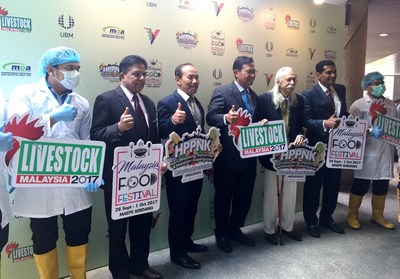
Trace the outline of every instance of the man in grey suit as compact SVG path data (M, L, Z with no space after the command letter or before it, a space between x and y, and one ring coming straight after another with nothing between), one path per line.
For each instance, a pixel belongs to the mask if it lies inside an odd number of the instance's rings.
M318 83L303 92L302 95L304 99L304 124L307 129L307 137L310 145L314 145L318 142L328 143L330 129L337 128L340 123L340 119L343 115L347 115L346 96L346 90L344 86L336 83L337 72L335 63L330 60L322 60L316 64L316 74ZM345 234L344 230L334 222L332 215L336 207L341 175L341 169L328 169L325 164L316 172L315 176L307 176L304 187L303 204L303 213L308 232L312 237L319 238L320 236L319 226L327 228L336 233ZM319 217L319 221L316 215L319 205L320 197L320 191L323 184L323 190L322 205Z
M162 275L149 267L148 260L150 245L150 234L153 221L152 212L117 220L111 219L112 188L114 153L114 149L119 146L128 146L130 142L136 143L139 139L156 143L160 142L157 132L156 119L156 109L154 103L146 96L141 93L145 83L147 64L145 59L136 55L129 55L120 62L119 68L120 85L115 89L97 96L93 109L93 122L91 130L91 139L106 142L106 153L104 163L103 178L105 183L104 188L105 207L109 233L109 268L114 278L129 279L132 274L151 279L161 279ZM125 242L125 236L128 228L130 245L128 254Z
M232 251L230 240L234 240L245 246L255 246L254 240L243 234L240 229L244 224L246 217L251 205L253 191L256 174L256 158L242 159L238 151L234 145L232 137L228 133L228 125L238 121L238 117L237 108L247 109L252 116L253 122L257 121L261 119L261 108L256 93L249 87L253 84L256 74L253 58L244 56L238 56L233 63L233 72L235 80L229 84L221 86L215 89L212 95L207 116L206 118L208 125L218 127L221 133L220 140L223 146L224 150L214 162L214 181L215 195L214 199L215 221L215 233L217 245L220 250L226 253L231 253Z

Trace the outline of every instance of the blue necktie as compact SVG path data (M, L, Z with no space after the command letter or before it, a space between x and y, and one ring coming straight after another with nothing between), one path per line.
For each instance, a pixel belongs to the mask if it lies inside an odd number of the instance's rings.
M251 115L253 112L253 110L251 105L248 99L248 92L245 88L242 92L242 98L245 104L247 110Z

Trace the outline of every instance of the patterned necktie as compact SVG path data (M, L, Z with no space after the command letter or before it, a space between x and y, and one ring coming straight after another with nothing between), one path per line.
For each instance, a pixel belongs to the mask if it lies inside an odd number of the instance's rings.
M329 87L326 92L328 98L332 108L335 110L335 105L331 89Z
M286 131L287 136L289 132L289 114L288 103L287 99L284 99L281 103L281 108L282 120L284 120Z
M248 98L248 92L245 88L242 92L242 98L246 107L247 111L251 114L253 113L253 110Z
M133 95L134 107L137 119L134 119L136 125L135 125L143 134L144 137L145 135L147 140L148 128L145 116L141 107L140 104L138 96L139 93L137 93Z
M188 103L193 117L197 126L200 125L201 125L201 117L196 104L195 99L192 95L188 100Z

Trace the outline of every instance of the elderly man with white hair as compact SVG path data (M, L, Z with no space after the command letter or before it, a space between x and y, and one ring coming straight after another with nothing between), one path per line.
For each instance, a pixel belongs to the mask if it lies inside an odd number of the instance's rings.
M293 232L296 198L297 183L292 181L282 181L284 177L277 177L276 172L270 161L271 155L258 157L265 170L264 179L263 222L266 241L274 245L278 244L278 236L276 233L276 225L279 209L281 212L281 225L282 233L293 240L300 241L302 240L301 236ZM275 76L275 84L272 90L263 94L259 97L263 107L264 116L268 121L281 120L285 120L286 132L289 142L294 142L295 145L303 144L304 140L302 118L303 120L303 101L302 97L294 92L295 86L297 82L297 76L291 67L283 67L278 70ZM278 178L282 201L278 210L278 191L276 182Z
M383 96L385 91L384 76L378 72L371 72L364 76L361 84L362 90L366 91L363 97L355 101L349 109L349 113L356 117L369 120L370 133L367 137L364 155L363 168L359 170L354 171L354 179L349 199L349 209L347 222L350 228L357 230L361 228L358 218L358 211L362 202L363 197L368 191L370 185L372 182L372 197L371 201L372 211L371 222L379 225L386 229L394 229L394 225L386 220L383 215L385 205L386 195L388 191L389 182L393 177L394 154L395 150L394 146L376 138L382 136L382 131L381 127L377 126L374 120L374 113L371 114L371 105L376 101L381 100L384 106L379 113L392 117L397 117L397 112L395 103Z

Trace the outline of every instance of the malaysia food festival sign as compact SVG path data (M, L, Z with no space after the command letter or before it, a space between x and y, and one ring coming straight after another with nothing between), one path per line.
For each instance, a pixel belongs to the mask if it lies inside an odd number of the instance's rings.
M12 178L12 187L81 187L90 182L100 185L102 176L105 150L105 143L96 141L49 138L45 138L44 124L41 122L41 118L31 118L28 113L22 116L14 115L7 123L4 131L13 133L13 148L4 154L3 162Z
M168 140L165 144L166 152L167 154L164 159L167 163L168 169L172 171L172 176L175 177L182 176L182 183L204 178L204 170L212 168L212 164L219 154L218 147L220 143L219 139L220 133L219 129L212 126L207 134L203 134L200 126L198 126L196 130L191 133L184 133L181 138L176 132L171 133Z
M279 153L287 151L287 140L284 120L270 121L265 125L257 123L251 123L251 116L247 111L240 108L237 111L239 116L237 122L229 125L229 135L233 136L233 142L240 153L241 158L249 158L264 155Z
M284 179L288 181L305 181L306 176L313 176L318 169L325 163L326 151L326 146L323 142L319 142L314 146L309 146L307 139L304 145L299 146L295 146L294 143L290 143L286 152L279 154L279 156L273 156L270 160L277 172L277 175L283 175L286 177Z
M156 211L160 208L161 186L161 176L162 178L161 168L163 156L163 144L153 144L150 142L145 143L140 139L136 145L131 142L129 146L119 147L115 148L114 153L113 178L112 201L112 211L111 215L114 220L120 219L151 212Z
M368 125L368 120L360 119L350 116L347 119L344 115L338 127L330 132L326 164L328 168L353 169L361 169L363 165L363 159L366 140L366 132Z

